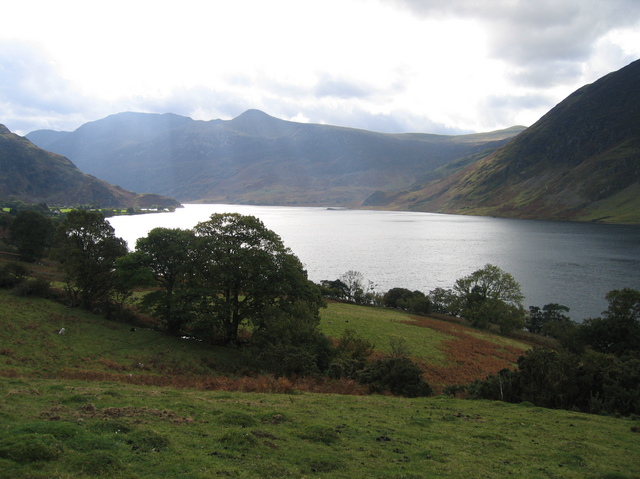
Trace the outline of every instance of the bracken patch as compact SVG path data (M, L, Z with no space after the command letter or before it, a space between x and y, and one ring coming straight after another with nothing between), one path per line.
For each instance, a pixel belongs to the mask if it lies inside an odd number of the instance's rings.
M524 352L522 349L482 338L482 332L472 330L451 322L433 319L428 317L414 316L411 321L406 321L406 324L437 330L454 338L444 342L440 347L446 358L446 364L442 365L421 361L417 362L425 372L425 379L437 390L447 386L459 384L467 384L478 378L483 378L492 373L496 373L502 369L512 367Z

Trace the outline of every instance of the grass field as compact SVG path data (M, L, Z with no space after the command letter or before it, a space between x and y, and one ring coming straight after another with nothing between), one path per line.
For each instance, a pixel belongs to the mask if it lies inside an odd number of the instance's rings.
M382 396L355 396L302 393L294 394L269 394L171 389L109 382L0 378L0 478L75 478L92 477L137 478L185 477L194 478L228 477L247 478L464 478L468 477L579 478L638 478L637 452L640 446L640 435L632 430L639 422L501 403L441 398L406 399Z
M96 315L37 298L21 298L0 289L0 478L199 478L222 477L253 478L457 478L461 477L586 478L637 478L640 422L488 401L473 401L441 397L410 399L366 394L366 390L352 381L296 380L244 374L241 350L213 347L194 341L170 337L151 329L107 321ZM457 323L384 309L332 303L322 313L322 330L337 339L347 327L376 344L377 355L401 344L421 364L430 383L441 389L443 385L464 383L511 364L528 347L526 343L471 329Z

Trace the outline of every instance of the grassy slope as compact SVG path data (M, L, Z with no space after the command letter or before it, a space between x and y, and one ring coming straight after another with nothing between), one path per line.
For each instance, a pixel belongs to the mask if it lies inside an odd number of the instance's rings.
M172 477L210 478L220 476L246 478L296 477L359 478L515 477L610 478L636 477L640 434L631 431L638 422L485 401L469 401L441 398L409 399L374 396L346 396L303 393L291 395L185 390L127 385L121 383L0 379L0 456L0 478L77 478L94 476L131 478ZM44 460L30 462L39 453Z
M410 315L400 311L338 303L330 303L327 310L323 311L321 327L325 333L334 338L339 338L345 329L354 329L360 336L374 344L376 351L390 353L394 342L400 340L411 356L421 364L428 382L437 389L441 389L444 385L463 384L513 365L519 356L530 346L526 343L465 327L459 324L428 317Z
M212 348L199 343L173 338L142 328L133 333L128 326L42 300L20 299L0 290L0 468L0 478L165 477L376 477L500 477L512 474L518 477L638 477L635 467L640 435L631 431L638 422L498 403L437 398L413 399L300 392L301 385L265 377L220 379L218 372L237 369L237 352ZM407 346L422 363L430 380L446 382L474 372L478 366L489 367L481 358L495 357L507 364L525 345L443 321L409 316L400 312L333 303L323 313L323 329L334 337L350 326L375 343L380 350L389 348L389 336L405 337ZM236 391L278 391L284 394ZM57 334L65 326L67 335Z
M147 328L139 328L133 333L127 324L105 321L100 317L44 300L16 297L0 289L0 317L7 318L0 336L0 371L5 367L21 375L37 376L96 377L104 373L120 376L148 384L183 384L185 375L192 377L194 386L202 382L200 378L215 375L242 374L242 363L238 352L227 348L216 348L198 342L173 338ZM322 313L321 329L330 337L339 338L345 329L355 329L359 335L373 343L378 353L390 353L393 343L400 343L423 367L427 380L438 390L447 385L465 383L512 365L528 346L524 343L431 318L410 315L399 311L331 302ZM64 327L67 335L57 334Z

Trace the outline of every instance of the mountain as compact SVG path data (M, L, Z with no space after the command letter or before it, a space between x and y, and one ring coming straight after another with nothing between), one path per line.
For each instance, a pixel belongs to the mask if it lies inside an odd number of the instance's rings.
M27 139L12 133L4 125L0 125L0 195L2 199L16 199L28 203L45 203L66 205L87 204L97 204L103 207L150 207L154 205L166 207L180 205L175 200L154 194L140 195L109 184L82 172L67 158L38 148Z
M83 125L73 132L35 131L26 136L40 146L70 158L80 169L123 187L137 191L154 191L186 201L204 201L293 205L358 205L374 191L404 188L415 183L416 178L457 158L495 150L525 128L521 127L488 133L454 136L419 134L386 134L327 125L296 123L275 118L257 110L250 110L231 120L198 121L172 114L121 113Z
M451 213L489 215L509 217L629 223L640 223L640 59L576 91L510 142L487 157L458 170L449 165L450 172L436 172L420 184L408 190L375 194L364 203L381 207Z

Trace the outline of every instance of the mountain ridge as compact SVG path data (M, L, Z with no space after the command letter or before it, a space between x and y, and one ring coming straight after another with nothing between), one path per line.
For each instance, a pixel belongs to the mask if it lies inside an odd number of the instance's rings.
M171 114L123 113L85 124L73 132L62 135L36 131L26 135L37 144L71 159L84 171L131 190L156 191L185 202L206 201L242 203L297 205L357 206L376 189L395 189L412 185L416 177L458 157L501 146L525 127L518 127L489 133L451 136L418 133L388 134L337 126L295 122L279 119L255 109L248 110L234 119L203 121Z

